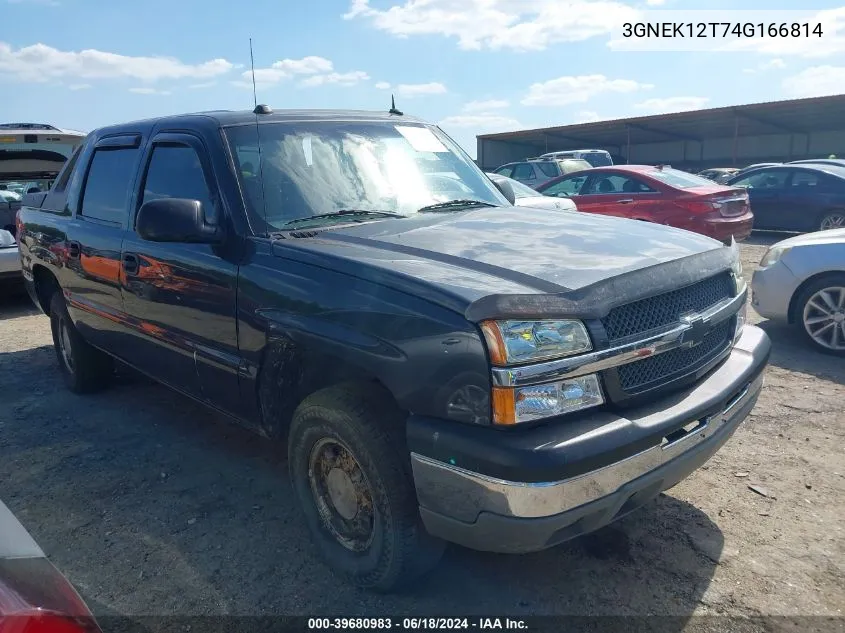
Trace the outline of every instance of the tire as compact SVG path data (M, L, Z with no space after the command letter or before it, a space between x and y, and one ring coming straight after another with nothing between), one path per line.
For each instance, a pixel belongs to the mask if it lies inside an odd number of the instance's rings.
M445 544L427 533L421 523L404 434L404 416L381 388L345 384L326 388L306 398L295 411L291 424L288 447L291 481L312 537L325 563L360 587L388 592L408 584L434 567L441 557Z
M827 230L841 228L845 228L845 210L834 210L823 215L819 222L819 230Z
M113 359L103 352L93 347L82 338L70 319L62 293L56 290L50 300L50 315L52 336L60 370L67 387L74 393L91 393L104 389L110 384L114 371Z
M845 357L845 274L836 274L824 276L814 281L801 290L795 301L794 322L809 343L819 351ZM821 293L825 293L826 301ZM832 308L828 302L833 304Z

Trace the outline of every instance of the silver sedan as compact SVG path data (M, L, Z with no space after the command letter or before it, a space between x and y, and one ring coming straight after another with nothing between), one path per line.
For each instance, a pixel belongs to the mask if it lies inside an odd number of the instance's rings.
M761 316L790 323L798 327L808 341L819 350L845 356L845 228L812 233L784 240L771 246L760 262L760 268L754 273L752 283L752 306Z

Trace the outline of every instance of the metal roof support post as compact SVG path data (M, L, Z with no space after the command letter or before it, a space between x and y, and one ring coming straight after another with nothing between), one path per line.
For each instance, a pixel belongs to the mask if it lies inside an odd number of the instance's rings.
M789 143L788 158L790 161L793 159L794 151L794 145L795 135L791 132L789 138Z
M626 145L626 163L631 165L631 147L630 130L630 126L626 125L627 144Z
M737 162L738 138L739 128L739 117L735 115L735 127L733 141L733 157L732 166L736 168Z

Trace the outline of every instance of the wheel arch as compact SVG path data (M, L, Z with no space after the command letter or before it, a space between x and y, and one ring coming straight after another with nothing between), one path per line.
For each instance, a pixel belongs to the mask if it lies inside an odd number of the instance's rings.
M45 314L49 315L50 311L50 303L54 294L61 291L60 285L56 277L47 267L40 264L35 264L32 269L33 280L35 293L39 306Z
M841 276L845 276L845 270L831 270L814 274L806 279L796 288L791 297L787 313L788 324L793 324L797 323L798 299L801 296L805 289L815 282L827 277Z
M256 385L260 417L260 433L271 438L285 438L292 416L299 404L310 395L324 388L341 383L356 384L366 387L376 386L395 405L400 408L396 397L388 386L389 381L384 373L372 365L341 353L334 353L305 346L291 337L284 335L271 335L262 354Z

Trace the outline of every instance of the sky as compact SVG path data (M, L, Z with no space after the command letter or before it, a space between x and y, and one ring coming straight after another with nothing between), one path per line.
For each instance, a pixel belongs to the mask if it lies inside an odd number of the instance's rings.
M784 22L777 10L795 9L795 0L744 0L742 13L731 10L735 3L719 0L347 0L255 0L233 3L217 0L0 0L0 82L0 122L36 122L85 131L126 120L214 109L253 109L249 40L253 39L258 101L274 108L339 108L388 110L392 93L399 109L438 124L474 158L477 134L845 92L845 1L815 0L799 17L804 23L823 23L822 37L668 40L642 39L621 41L622 23L668 18L678 22L705 8L710 19L724 24Z

